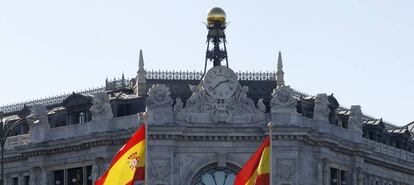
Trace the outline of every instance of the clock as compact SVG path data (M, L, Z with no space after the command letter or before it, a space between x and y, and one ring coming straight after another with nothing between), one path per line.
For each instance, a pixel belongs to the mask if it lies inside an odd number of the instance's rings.
M230 68L223 66L214 66L216 67L211 68L206 74L203 81L203 86L207 93L212 96L218 99L225 99L231 97L235 92L238 86L237 76Z

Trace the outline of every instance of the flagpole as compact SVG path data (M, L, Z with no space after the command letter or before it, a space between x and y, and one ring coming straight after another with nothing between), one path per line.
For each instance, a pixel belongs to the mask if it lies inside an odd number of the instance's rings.
M147 135L148 137L148 126L147 122L148 114L149 113L145 112L143 114L143 119L145 126L145 167L144 165L145 173L145 177L144 184L147 185L148 185L148 140L149 142Z
M272 160L273 162L272 152L273 154L272 149L272 139L273 141L272 136L272 122L269 122L267 126L268 126L269 130L269 158L270 167L269 176L270 185L274 184L273 183L273 172L272 174L273 169Z

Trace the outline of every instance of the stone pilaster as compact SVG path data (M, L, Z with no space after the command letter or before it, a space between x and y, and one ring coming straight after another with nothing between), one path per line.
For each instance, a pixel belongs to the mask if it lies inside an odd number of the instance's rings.
M330 170L329 161L328 163L327 159L323 159L323 185L330 185Z
M106 169L104 169L105 167L105 159L100 157L93 159L92 168L92 172L91 177L92 175L92 181L94 182L104 173Z

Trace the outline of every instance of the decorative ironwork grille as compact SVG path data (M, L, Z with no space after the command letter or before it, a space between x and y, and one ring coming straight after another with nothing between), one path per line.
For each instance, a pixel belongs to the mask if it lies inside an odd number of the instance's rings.
M31 106L37 104L41 104L47 106L54 106L58 105L63 102L66 98L72 94L73 93L66 93L68 94L64 94L45 98L33 100L28 101L19 103L2 106L0 107L0 111L2 111L7 114L7 113L14 112L22 110L24 106ZM97 88L88 89L80 91L74 92L76 93L86 95L91 95L96 94L100 92L105 92L105 87L95 87Z
M194 185L232 185L235 179L236 173L236 172L230 169L226 168L214 168L206 171L199 176L195 182Z
M201 78L203 74L200 70L200 72L192 71L156 71L152 70L146 72L146 78L148 79L152 79L173 80L201 80ZM239 72L241 71L237 72L236 73L238 77L238 80L262 81L268 81L266 80L274 81L275 79L275 75L277 75L273 72Z

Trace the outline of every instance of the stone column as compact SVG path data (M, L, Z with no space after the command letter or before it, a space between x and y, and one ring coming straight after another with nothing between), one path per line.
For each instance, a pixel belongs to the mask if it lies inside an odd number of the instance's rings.
M316 168L316 184L323 185L323 179L324 171L324 167L322 162L318 162Z
M55 184L54 173L53 171L49 171L45 173L47 173L47 183L48 185L51 184Z
M364 185L365 176L364 178L365 175L361 172L360 174L359 172L358 179L358 185Z
M4 174L4 183L5 185L12 184L11 179L9 174Z
M30 180L30 185L35 185L39 184L37 182L37 177L36 173L37 175L39 168L37 167L35 167L31 169L30 172L30 178L29 182Z
M92 167L92 172L91 177L92 175L92 181L95 182L105 171L104 167L105 165L104 158L98 157L93 160Z
M24 181L22 173L19 173L18 176L18 185L23 185L23 179Z
M48 182L47 176L48 178L47 172L45 168L41 168L41 172L40 174L41 182L40 180L41 184L41 185L45 185L49 183Z
M330 172L329 161L328 163L327 159L323 159L323 181L324 181L323 185L330 185Z

